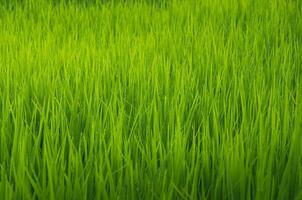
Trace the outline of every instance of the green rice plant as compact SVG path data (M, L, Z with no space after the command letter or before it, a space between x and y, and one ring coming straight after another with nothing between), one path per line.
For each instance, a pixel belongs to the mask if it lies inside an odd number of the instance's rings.
M186 0L130 0L95 0L91 1L67 0L0 0L0 199L302 199L302 3L298 0Z

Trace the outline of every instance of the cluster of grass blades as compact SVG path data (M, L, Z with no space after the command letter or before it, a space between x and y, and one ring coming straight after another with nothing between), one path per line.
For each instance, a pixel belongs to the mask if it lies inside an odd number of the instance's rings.
M159 1L155 0L96 0L90 1L64 0L0 0L0 199L298 199L302 199L302 5L300 0L186 0Z

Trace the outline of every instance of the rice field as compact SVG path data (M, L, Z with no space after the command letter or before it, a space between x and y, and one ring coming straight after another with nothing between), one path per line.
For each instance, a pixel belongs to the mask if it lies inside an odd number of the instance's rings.
M275 199L302 199L302 1L296 0L91 0L0 0L0 200L21 199L171 199L254 199L258 200Z

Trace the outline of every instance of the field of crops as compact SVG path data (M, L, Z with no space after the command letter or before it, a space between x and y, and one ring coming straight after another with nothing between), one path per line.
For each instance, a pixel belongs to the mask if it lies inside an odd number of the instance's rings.
M302 2L298 0L109 0L0 0L0 199L134 199L296 199L302 199Z

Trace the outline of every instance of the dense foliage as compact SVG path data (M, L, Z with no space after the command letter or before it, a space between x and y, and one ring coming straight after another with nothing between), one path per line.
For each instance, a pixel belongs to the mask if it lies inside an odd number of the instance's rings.
M278 199L302 199L302 2L298 0L239 0L133 1L101 1L1 0L0 7L0 199Z

